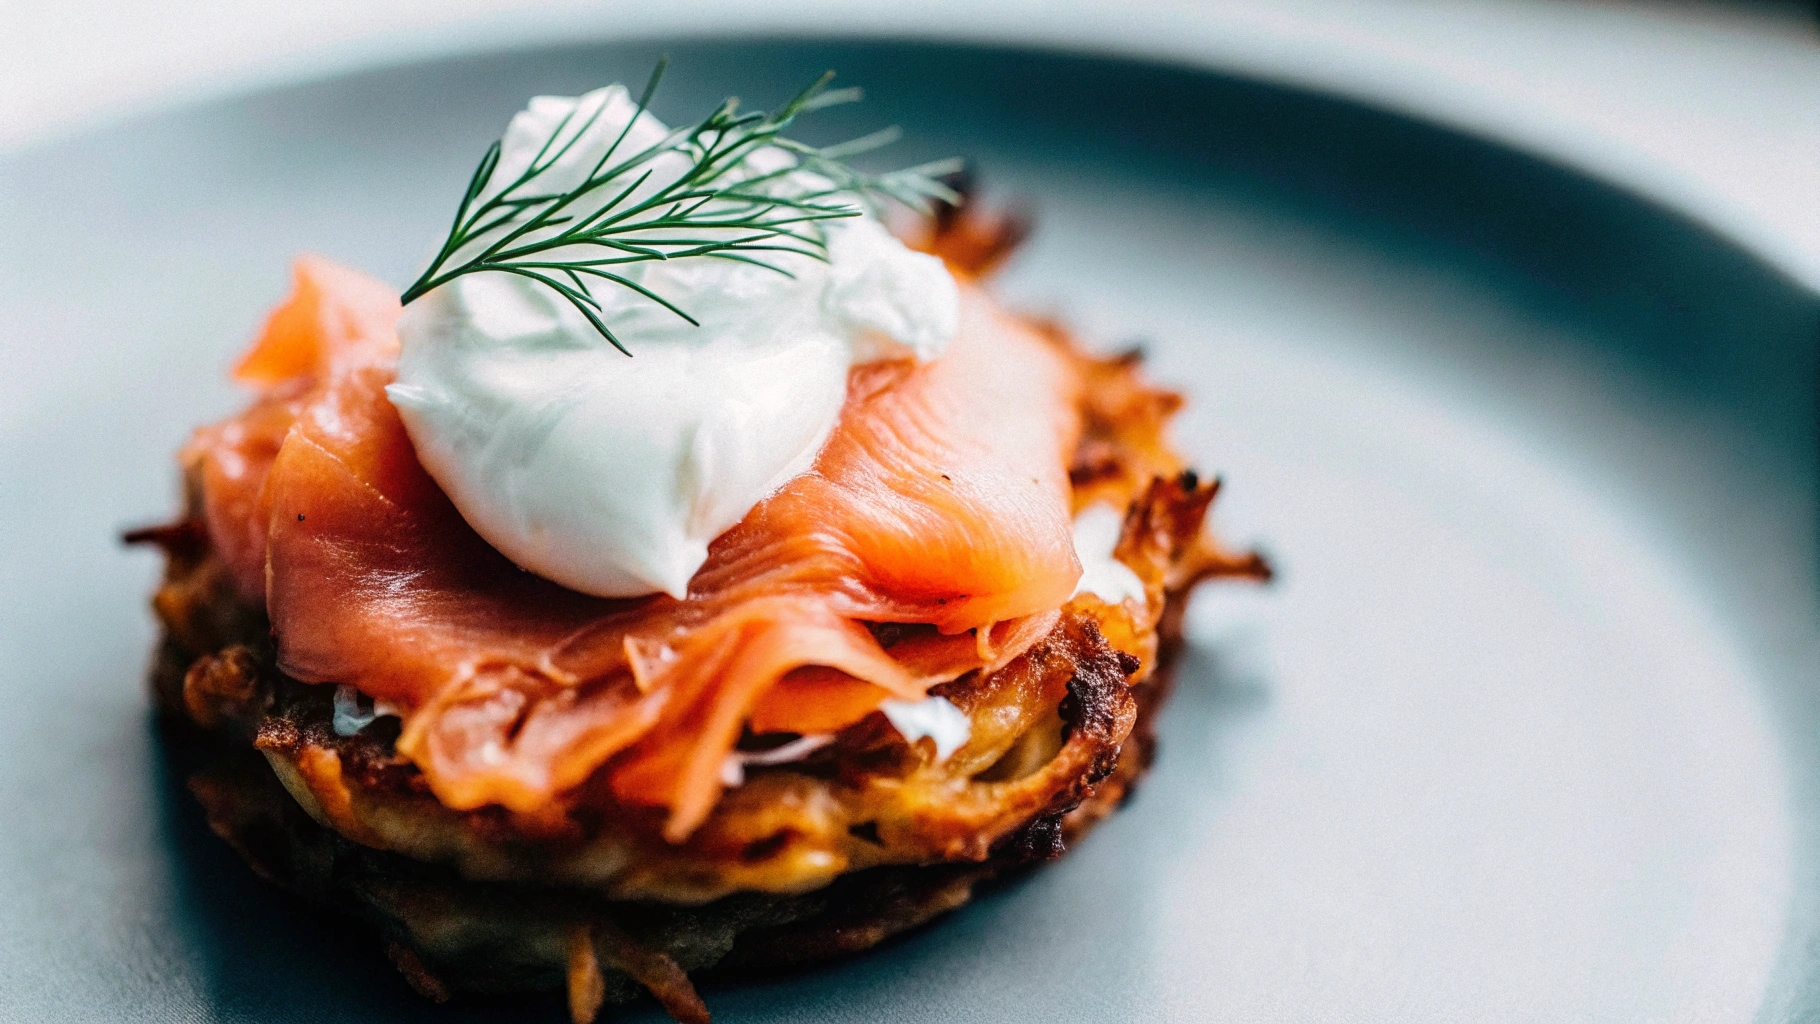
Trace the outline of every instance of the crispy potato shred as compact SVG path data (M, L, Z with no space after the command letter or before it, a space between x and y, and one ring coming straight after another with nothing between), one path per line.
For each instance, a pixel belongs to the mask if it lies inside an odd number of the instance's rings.
M400 722L384 717L349 736L334 729L334 685L303 683L281 670L264 608L234 567L253 556L212 540L204 522L209 482L191 470L187 517L128 537L164 549L169 569L153 605L167 632L153 681L160 706L192 748L225 751L191 781L215 828L268 877L358 912L384 929L391 957L414 987L437 1000L463 988L565 987L576 1024L592 1022L603 1004L648 993L680 1022L709 1020L689 975L714 966L754 969L851 953L966 901L974 883L1006 867L1048 859L1115 805L1150 763L1150 731L1188 591L1210 577L1268 578L1263 559L1219 547L1203 523L1217 487L1185 467L1164 434L1182 399L1143 380L1137 354L1090 356L1058 324L1024 323L1079 370L1079 432L1067 478L1074 512L1102 503L1125 511L1115 555L1143 584L1143 597L1114 603L1080 592L1055 609L970 633L974 668L932 688L968 716L967 743L942 760L929 739L908 743L870 703L802 759L773 765L749 756L742 783L712 798L684 835L666 827L665 809L623 798L612 783L614 760L537 806L450 808L400 748ZM1026 232L1021 218L944 210L911 233L913 245L944 258L959 276L976 280L1001 264ZM928 624L868 623L878 648L904 660L921 645L951 643ZM784 676L771 703L787 702L789 687L871 686L818 665ZM712 943L650 916L657 905L727 922ZM796 737L773 730L758 707L743 729L738 749L757 754ZM520 883L573 897L512 895ZM360 869L319 867L358 854Z

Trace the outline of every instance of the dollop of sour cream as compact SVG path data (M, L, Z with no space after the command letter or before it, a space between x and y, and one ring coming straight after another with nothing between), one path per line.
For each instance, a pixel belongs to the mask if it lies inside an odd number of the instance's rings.
M1073 525L1073 541L1083 572L1074 594L1091 593L1107 603L1115 605L1127 600L1144 601L1145 588L1141 578L1114 555L1122 531L1124 515L1107 503L1096 503L1078 513Z
M970 718L944 696L930 696L918 701L887 699L881 703L880 709L893 727L912 745L924 737L933 739L937 763L947 760L951 754L965 745L970 736Z
M628 289L603 282L591 290L631 358L614 349L568 301L537 281L490 271L458 277L408 305L399 324L402 350L396 383L387 389L421 461L476 532L518 565L572 589L603 597L632 597L661 592L682 598L714 539L780 486L810 468L839 416L851 366L881 358L934 358L956 334L959 290L939 259L909 250L870 215L822 222L829 260L770 253L793 277L737 261L704 257L625 264L614 269L692 314L699 327ZM600 114L557 164L537 180L539 191L572 190L624 130L618 154L637 153L669 132L616 85L576 98L538 97L510 123L493 180L511 181L525 169L566 116L579 125ZM746 160L751 174L776 170L791 158L777 150L759 150ZM650 189L679 174L687 159L669 154L653 162ZM810 190L825 183L807 172L793 170L776 188Z

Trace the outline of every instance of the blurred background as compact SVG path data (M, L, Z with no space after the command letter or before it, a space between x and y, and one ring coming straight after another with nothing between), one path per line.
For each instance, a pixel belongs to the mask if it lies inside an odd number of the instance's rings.
M464 23L519 21L527 11L564 21L593 12L610 17L626 7L665 7L681 26L729 17L713 3L553 3L542 0L9 0L0 6L0 144L9 144L103 112L113 112L204 84L220 76L263 77L301 67L337 44L436 30L436 43L458 43ZM1647 33L1654 21L1704 26L1718 33L1747 32L1812 42L1819 38L1813 0L1609 0L1605 2L1462 0L1446 4L1399 4L1370 0L1329 0L1319 3L1140 0L1117 7L1228 19L1278 22L1285 31L1382 33L1394 41L1398 14L1418 13L1480 21L1485 31L1495 30L1501 16L1538 16L1593 22L1634 21L1634 31ZM944 3L908 4L845 0L835 3L753 0L732 17L745 24L770 19L821 21L836 29L870 8L905 26L920 22L939 32ZM1100 6L1088 0L1007 1L999 4L1007 21L1037 22Z
M1804 202L1820 188L1820 17L1812 0L1606 0L1457 0L1444 4L1351 0L1004 0L990 4L937 0L909 4L871 0L700 0L688 4L645 0L8 0L0 5L0 152L47 140L136 111L403 60L572 39L742 33L942 37L979 42L1011 41L1184 59L1186 63L1342 94L1540 152L1688 210L1806 282L1820 283L1820 205Z

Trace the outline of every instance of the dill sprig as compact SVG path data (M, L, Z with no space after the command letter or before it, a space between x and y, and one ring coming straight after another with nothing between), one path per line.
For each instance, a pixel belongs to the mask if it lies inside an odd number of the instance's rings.
M699 326L684 309L620 272L629 263L702 257L735 260L793 277L779 259L793 255L828 261L822 222L858 216L887 199L925 210L931 198L957 204L960 198L938 179L959 169L959 161L945 160L881 174L860 172L846 161L898 140L895 127L832 146L814 147L782 135L802 114L861 99L858 89L830 89L831 70L774 112L743 112L731 96L700 122L672 130L662 140L622 156L618 154L633 126L646 111L668 62L658 61L629 120L577 186L556 191L538 187L541 180L588 134L608 105L603 101L579 120L580 103L563 118L525 169L509 182L495 183L502 142L493 142L472 175L449 234L425 271L400 297L406 304L463 275L494 271L518 275L547 286L572 304L614 348L631 355L608 325L589 284L624 287ZM674 154L685 157L686 166L671 179L654 178L658 159ZM784 154L773 170L755 169L747 159L762 148ZM806 188L796 171L812 172L820 181Z

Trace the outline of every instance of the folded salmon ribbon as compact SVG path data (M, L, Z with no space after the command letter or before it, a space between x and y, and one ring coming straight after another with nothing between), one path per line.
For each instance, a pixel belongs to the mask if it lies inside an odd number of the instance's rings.
M964 283L960 332L945 355L926 364L881 363L855 369L839 423L811 471L789 482L716 541L682 602L664 595L615 601L580 595L520 570L482 541L421 466L383 389L395 376L399 301L389 286L317 258L297 262L295 288L234 372L260 394L244 413L196 432L183 457L199 485L207 531L245 599L266 607L281 669L303 682L346 683L401 710L405 725L396 749L417 765L439 801L459 811L493 805L532 815L598 775L620 802L664 809L664 836L680 843L708 816L722 792L721 765L744 731L826 733L860 720L889 698L921 699L931 685L1005 664L1048 632L1081 576L1072 541L1069 462L1082 433L1078 361Z

